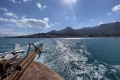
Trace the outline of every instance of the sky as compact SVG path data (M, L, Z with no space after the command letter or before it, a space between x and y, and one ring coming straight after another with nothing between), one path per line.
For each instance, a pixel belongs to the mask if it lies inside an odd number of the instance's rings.
M120 0L0 0L0 37L5 36L15 36L32 34L39 33L48 32L52 30L61 30L69 26L75 29L79 29L85 27L89 27L98 26L101 24L110 23L118 21L120 21Z

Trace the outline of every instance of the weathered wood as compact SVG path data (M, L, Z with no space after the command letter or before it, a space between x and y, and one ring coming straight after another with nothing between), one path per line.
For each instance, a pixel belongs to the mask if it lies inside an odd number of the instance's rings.
M54 71L45 65L42 64L37 62L33 61L29 66L20 79L21 80L63 80L62 77L61 77Z
M21 70L17 70L13 72L10 76L9 76L4 80L63 80L58 74L48 67L40 63L33 61L34 57L35 58L37 51L34 51L30 52L26 58L19 64L19 67L21 67Z
M11 75L6 78L5 80L19 80L20 78L26 70L27 68L31 63L35 57L36 55L36 51L31 51L33 52L30 52L26 58L18 65L21 69L21 70L14 71Z

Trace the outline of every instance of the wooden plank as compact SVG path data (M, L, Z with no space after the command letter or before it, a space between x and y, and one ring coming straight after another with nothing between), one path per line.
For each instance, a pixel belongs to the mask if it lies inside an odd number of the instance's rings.
M22 75L23 75L24 71L26 71L27 68L31 63L35 57L36 55L36 51L31 51L33 52L30 52L26 58L20 63L21 64L17 66L20 66L22 70L18 70L14 72L4 80L19 80Z
M60 78L60 75L59 75L54 71L48 67L40 63L33 61L29 66L26 71L25 71L23 75L20 79L21 80L63 80L61 76Z
M28 54L28 55L24 60L19 66L21 66L23 70L18 71L20 70L18 70L14 72L8 77L4 80L63 80L62 77L61 78L58 74L48 67L40 63L33 61L33 59L34 59L36 55L36 51L32 51L32 52Z

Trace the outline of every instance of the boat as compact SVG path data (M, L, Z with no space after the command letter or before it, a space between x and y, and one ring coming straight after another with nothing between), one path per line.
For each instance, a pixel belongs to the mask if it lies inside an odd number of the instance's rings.
M22 50L20 49L20 45L18 44L16 44L14 49L13 52L10 52L5 55L1 57L0 58L0 80L63 80L62 77L53 70L45 65L37 62L35 61L33 61L37 54L38 54L40 58L40 56L42 52L42 47L43 45L41 44L38 46L29 43L29 46L28 51L26 55L23 59L18 58L17 56L20 56L18 55L23 54L24 50ZM35 48L34 50L30 51L31 47L31 46Z

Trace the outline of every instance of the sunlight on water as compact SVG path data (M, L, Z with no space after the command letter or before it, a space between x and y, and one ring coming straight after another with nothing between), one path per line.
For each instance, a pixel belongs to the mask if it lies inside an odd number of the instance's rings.
M95 38L74 38L61 38L51 39L47 38L47 39L27 39L22 39L27 41L23 44L25 44L30 41L36 44L37 45L40 43L44 44L43 45L43 52L40 57L39 59L37 55L35 59L34 60L36 61L44 64L56 71L59 75L63 77L64 80L120 80L120 57L119 50L120 46L117 44L119 44L119 40L115 39L111 39L99 38L101 39ZM12 44L16 43L16 42L20 42L19 39L15 41L15 42L11 39L11 43L9 44ZM0 53L5 53L2 51L8 51L11 47L6 50L1 49L1 51ZM5 46L3 47L9 47L7 46L3 45ZM22 42L24 41L20 41ZM8 44L10 43L6 43ZM8 45L10 46L12 45ZM23 54L22 56L24 56ZM27 52L27 49L26 50Z
M108 73L109 69L107 69L108 65L106 63L102 63L97 60L92 56L90 52L89 53L85 44L78 44L76 43L81 43L80 39L55 39L54 42L49 41L49 40L44 43L45 47L44 48L50 52L42 55L41 56L41 57L42 60L38 59L40 60L35 59L37 60L36 61L41 62L41 61L45 64L50 67L56 71L66 80L91 80L95 79L100 80L102 79L107 80L112 78L108 76L111 72L114 77L116 74L116 78L114 79L120 79L120 77L117 77L116 72L116 70L120 70L120 67L118 66L112 66L115 68L110 69L110 73L109 71Z

